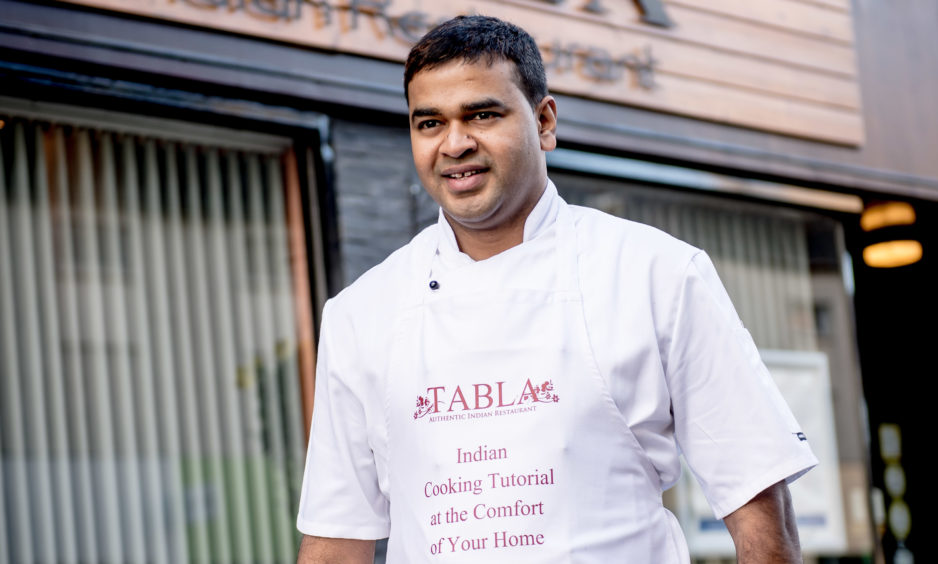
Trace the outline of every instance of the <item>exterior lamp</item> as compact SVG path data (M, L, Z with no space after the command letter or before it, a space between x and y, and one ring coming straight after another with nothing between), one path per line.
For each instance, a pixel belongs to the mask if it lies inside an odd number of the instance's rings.
M921 243L912 236L911 229L916 220L915 209L907 202L882 202L868 205L861 215L860 224L863 231L869 233L870 243L863 249L863 259L868 266L878 268L892 268L912 264L922 259L923 251Z

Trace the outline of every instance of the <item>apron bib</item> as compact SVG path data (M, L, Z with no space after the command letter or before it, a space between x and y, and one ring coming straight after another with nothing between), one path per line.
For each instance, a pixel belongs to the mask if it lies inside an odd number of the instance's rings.
M460 268L449 276L435 278L430 270L438 241L433 240L414 251L421 279L414 281L414 295L395 325L387 382L388 453L391 525L388 564L483 562L487 563L656 562L689 562L683 539L673 516L662 507L658 475L609 395L590 348L577 278L576 236L570 211L563 205L553 230L496 257ZM513 261L510 270L497 265L501 260Z

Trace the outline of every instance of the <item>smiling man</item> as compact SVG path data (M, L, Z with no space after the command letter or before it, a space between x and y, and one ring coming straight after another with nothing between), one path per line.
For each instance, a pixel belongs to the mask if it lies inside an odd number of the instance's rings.
M424 69L413 76L408 86L412 148L416 167L425 188L440 205L463 251L475 260L484 259L521 243L525 220L539 199L547 183L545 152L555 148L556 106L553 98L545 94L535 103L530 102L521 89L516 65L510 60L468 62L459 61Z
M314 416L297 526L303 534L299 563L365 563L373 561L374 540L389 536L388 563L433 562L630 562L664 564L689 562L686 544L674 517L662 506L661 493L678 480L682 452L718 516L726 521L742 563L801 562L787 484L817 463L704 253L655 229L564 203L547 176L545 152L556 147L557 105L548 92L541 58L533 39L518 27L493 18L472 15L448 21L428 33L411 51L404 73L414 162L423 186L441 207L439 221L327 303L323 314Z

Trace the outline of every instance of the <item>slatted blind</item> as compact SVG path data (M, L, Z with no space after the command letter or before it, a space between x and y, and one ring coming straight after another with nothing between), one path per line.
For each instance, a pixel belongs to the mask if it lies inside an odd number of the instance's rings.
M570 203L594 207L615 215L654 226L706 251L711 257L740 317L760 348L786 350L818 350L815 325L805 217L797 212L753 204L694 195L560 173L551 173L561 195Z
M149 136L1 116L5 122L0 134L0 465L0 564L42 562L293 562L297 543L293 524L305 449L300 387L294 274L307 272L291 249L285 200L284 149L241 150Z

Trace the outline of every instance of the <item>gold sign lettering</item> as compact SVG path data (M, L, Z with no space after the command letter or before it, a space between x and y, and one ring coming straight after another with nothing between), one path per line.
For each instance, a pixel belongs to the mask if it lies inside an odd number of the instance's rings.
M673 25L671 21L668 17L664 7L660 0L634 0L634 2L641 12L643 22L662 27L670 27ZM581 11L593 14L603 14L607 12L606 8L603 0L587 0L580 8ZM547 3L554 5L558 5L565 4L566 0L541 0Z
M635 0L639 7L642 13L642 20L646 23L663 27L670 27L673 25L671 21L668 17L663 5L660 0Z
M450 0L441 3L423 0L61 0L75 3L343 53L401 62L417 39L438 23L459 14L485 13L521 24L533 36L542 50L552 91L697 118L853 146L864 140L850 11L781 3L770 27L765 25L766 12L746 2L721 3L705 10L682 3L664 5L662 0ZM668 28L666 32L641 23Z

